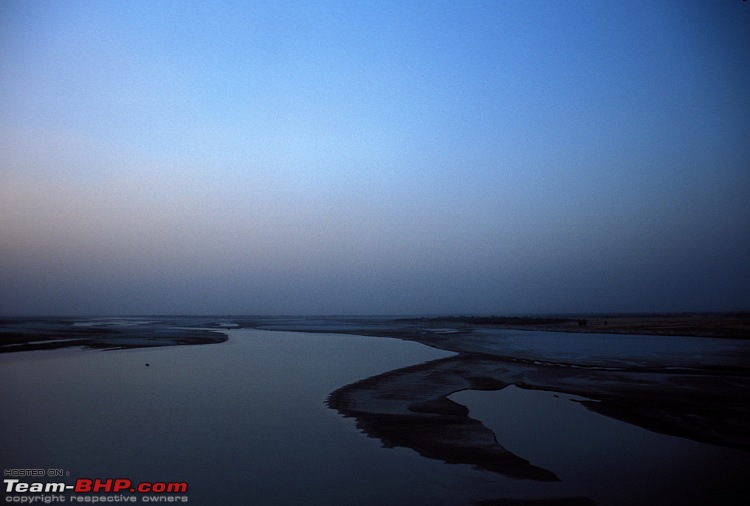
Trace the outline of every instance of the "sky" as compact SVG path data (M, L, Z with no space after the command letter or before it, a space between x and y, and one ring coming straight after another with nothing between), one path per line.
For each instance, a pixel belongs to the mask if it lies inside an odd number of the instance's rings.
M496 314L750 310L750 3L738 0L672 1L457 1L71 1L7 0L0 2L0 315L224 314Z

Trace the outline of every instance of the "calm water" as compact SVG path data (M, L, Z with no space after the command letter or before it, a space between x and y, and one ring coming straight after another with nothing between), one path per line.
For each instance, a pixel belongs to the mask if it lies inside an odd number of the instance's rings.
M496 432L501 443L520 456L556 472L562 483L543 483L507 478L463 465L450 465L421 457L407 448L382 449L378 440L367 438L354 427L354 422L325 407L326 396L338 387L381 372L451 355L413 342L356 336L233 329L225 344L116 351L64 350L0 355L0 382L3 405L0 441L2 468L60 468L70 472L70 483L77 477L103 478L124 477L137 481L188 481L191 504L324 504L329 505L470 504L479 499L585 496L595 498L599 504L643 504L644 497L669 498L677 482L685 489L738 484L737 478L694 484L702 464L730 461L746 477L749 459L745 453L656 434L594 414L568 398L510 388L495 392L460 392L452 396ZM689 459L702 462L684 473L674 471Z
M451 399L468 407L471 416L478 419L495 432L497 438L507 449L556 474L562 481L550 486L559 490L561 495L590 497L598 504L641 505L667 505L744 504L749 499L750 455L745 452L655 433L587 410L575 397L550 392L526 390L511 386L499 391L464 391L452 395Z

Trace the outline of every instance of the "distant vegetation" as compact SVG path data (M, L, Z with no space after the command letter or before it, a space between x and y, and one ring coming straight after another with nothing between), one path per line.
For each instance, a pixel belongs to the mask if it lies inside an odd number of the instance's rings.
M421 318L422 321L441 321L457 323L463 323L479 325L544 325L568 323L574 323L584 327L587 323L585 319L576 319L553 317L537 317L515 316L447 316L445 317Z

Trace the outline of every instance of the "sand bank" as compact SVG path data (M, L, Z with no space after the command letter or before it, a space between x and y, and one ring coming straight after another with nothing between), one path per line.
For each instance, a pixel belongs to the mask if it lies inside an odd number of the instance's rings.
M72 347L83 347L97 349L120 349L221 343L227 340L227 336L218 330L223 326L213 320L198 318L43 318L0 318L0 353L56 349Z
M555 475L509 452L481 422L470 417L467 408L447 398L453 393L463 390L498 390L509 386L563 393L582 398L579 402L592 411L656 432L743 450L750 451L750 345L746 340L699 339L686 337L661 338L638 335L618 336L608 343L606 335L591 335L579 352L580 335L524 332L448 321L422 320L345 319L337 329L336 320L317 321L308 328L303 320L266 322L267 328L320 332L338 332L413 340L437 348L456 352L456 356L381 374L338 389L328 398L328 405L345 416L355 418L358 427L369 436L379 438L386 447L400 446L410 448L424 456L454 463L459 462L509 476L544 481L556 479ZM543 338L540 346L529 345L538 337ZM653 333L663 325L654 323Z

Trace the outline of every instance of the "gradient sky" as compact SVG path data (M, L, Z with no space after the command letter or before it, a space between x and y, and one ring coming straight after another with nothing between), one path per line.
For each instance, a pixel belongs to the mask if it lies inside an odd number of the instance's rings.
M6 0L0 3L0 314L134 314L138 313L335 314L492 313L727 310L750 309L750 3L737 0L676 1L264 1L250 2Z

